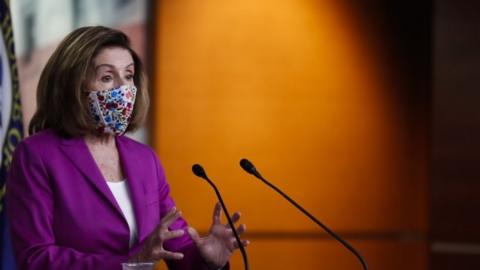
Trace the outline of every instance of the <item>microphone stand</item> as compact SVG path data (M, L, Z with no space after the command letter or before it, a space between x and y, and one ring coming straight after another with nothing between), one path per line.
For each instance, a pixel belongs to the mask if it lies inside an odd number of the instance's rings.
M232 230L232 231L237 242L242 255L243 260L245 269L248 270L250 269L249 266L247 255L239 236L228 211L219 191L214 183L209 179L204 170L202 166L198 164L196 164L192 166L192 170L195 175L207 181L214 190L218 198L224 213Z
M274 185L268 181L259 173L251 162L246 159L242 159L240 162L241 167L248 173L253 175L259 179L282 196L308 217L319 226L322 228L355 255L360 262L364 270L368 270L368 266L365 260L362 256L356 249L321 222L301 206L292 199L286 194Z

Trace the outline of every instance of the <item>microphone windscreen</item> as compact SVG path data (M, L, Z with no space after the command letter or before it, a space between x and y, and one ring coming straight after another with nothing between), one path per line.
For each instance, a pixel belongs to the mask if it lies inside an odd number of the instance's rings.
M202 178L206 179L207 177L205 172L202 166L198 164L194 164L192 167L192 170L195 175Z
M248 160L244 158L240 162L240 166L247 172L255 175L256 171L256 169L252 163Z

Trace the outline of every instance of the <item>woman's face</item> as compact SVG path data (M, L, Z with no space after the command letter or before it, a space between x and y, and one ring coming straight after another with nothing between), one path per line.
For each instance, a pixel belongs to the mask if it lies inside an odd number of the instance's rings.
M90 77L87 83L87 91L100 90L105 90L117 87L123 85L134 85L134 61L130 52L126 49L119 47L106 47L99 52L97 56L93 60L93 73Z

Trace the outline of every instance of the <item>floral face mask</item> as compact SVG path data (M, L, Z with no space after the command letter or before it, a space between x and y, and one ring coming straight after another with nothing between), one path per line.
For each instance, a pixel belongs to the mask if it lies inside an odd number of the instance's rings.
M97 132L106 134L121 135L125 132L129 124L134 105L137 88L133 85L123 85L112 89L88 92L89 112L93 119L94 120Z

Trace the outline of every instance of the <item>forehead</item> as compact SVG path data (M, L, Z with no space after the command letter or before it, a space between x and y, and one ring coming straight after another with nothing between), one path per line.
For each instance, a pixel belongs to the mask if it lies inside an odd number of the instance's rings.
M98 53L93 60L93 63L95 67L102 65L110 65L114 67L120 68L124 68L134 62L133 58L131 54L127 49L119 47L108 47L101 49L99 53Z

